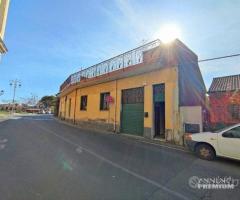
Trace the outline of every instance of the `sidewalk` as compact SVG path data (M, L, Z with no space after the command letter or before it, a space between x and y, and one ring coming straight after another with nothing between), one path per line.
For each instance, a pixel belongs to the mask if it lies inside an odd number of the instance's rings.
M9 119L11 116L9 113L4 112L0 112L0 122L2 122Z
M190 152L187 148L187 147L182 146L163 141L164 140L153 139L149 139L139 136L132 135L128 134L121 133L117 133L106 131L98 130L96 129L84 128L72 123L64 121L59 119L60 118L54 117L57 121L66 125L70 126L86 131L92 131L96 132L100 134L111 134L116 136L117 137L121 137L127 139L136 141L140 143L150 144L152 145L161 146L166 148L173 149L186 152Z
M0 112L0 122L6 121L7 120L12 119L16 117L25 116L25 115L20 113L16 113L12 114L13 113Z
M170 149L174 149L186 152L190 152L189 151L187 148L187 147L182 146L175 144L170 143L163 140L155 139L148 139L144 137L127 134L121 133L116 135L122 137L129 139L143 143L150 144L152 145L163 146Z
M11 119L11 116L3 116L5 117L0 116L0 122L3 122L7 120Z

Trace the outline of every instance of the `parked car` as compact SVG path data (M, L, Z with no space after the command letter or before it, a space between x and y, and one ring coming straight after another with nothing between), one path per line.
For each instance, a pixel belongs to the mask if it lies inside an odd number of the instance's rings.
M216 156L229 158L233 159L240 160L240 124L237 124L232 126L213 132L206 132L191 134L185 134L185 140L187 145L189 149L196 153L197 156L202 159L209 160L213 160Z

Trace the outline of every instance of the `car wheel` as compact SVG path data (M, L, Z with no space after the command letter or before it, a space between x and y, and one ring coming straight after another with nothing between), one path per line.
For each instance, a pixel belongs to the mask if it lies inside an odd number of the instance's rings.
M206 160L214 160L215 158L215 152L213 148L209 145L205 144L201 144L197 145L196 149L196 153L199 158Z

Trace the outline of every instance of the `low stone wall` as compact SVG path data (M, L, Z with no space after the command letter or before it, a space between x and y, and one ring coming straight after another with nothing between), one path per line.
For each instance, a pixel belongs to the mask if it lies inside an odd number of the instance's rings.
M92 120L85 121L81 120L75 120L75 123L74 120L70 119L68 119L60 118L60 119L72 124L74 124L82 128L89 129L99 130L103 131L107 131L114 132L114 124L105 122L104 121Z
M81 128L86 129L90 129L94 130L103 131L113 132L120 133L120 128L117 124L116 126L116 130L114 130L114 124L112 123L107 123L106 121L102 120L77 120L74 122L75 121L71 119L67 119L61 118L59 116L59 119L78 126ZM184 145L183 134L179 133L181 132L174 131L170 129L166 129L165 138L165 142L173 144L182 145ZM151 128L146 128L145 126L144 130L144 134L143 137L149 139L154 139Z
M77 120L76 122L75 120L75 124L81 127L92 129L101 130L111 131L114 132L114 126L113 124L100 121L90 120L92 121L81 121Z

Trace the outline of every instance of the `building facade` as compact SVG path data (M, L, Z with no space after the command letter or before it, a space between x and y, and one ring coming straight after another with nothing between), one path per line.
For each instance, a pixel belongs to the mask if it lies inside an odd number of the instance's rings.
M7 52L7 48L3 41L4 40L4 36L6 24L8 12L9 4L9 0L0 0L0 54L3 54Z
M240 74L238 75L229 76L214 78L213 80L208 93L209 93L210 113L210 121L213 127L215 127L240 123Z
M60 99L59 114L60 118L74 123L86 128L86 127L112 131L119 133L124 133L147 137L151 139L158 138L167 141L171 141L179 144L183 144L183 135L186 123L191 127L197 126L200 132L202 129L202 114L206 90L198 65L198 59L196 55L180 41L176 40L170 44L164 44L158 40L149 43L115 57L71 75L68 78L61 86L59 95Z

